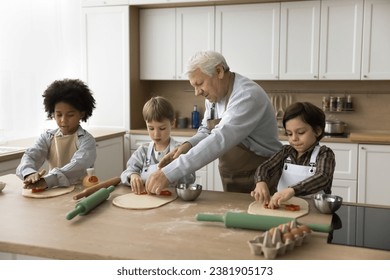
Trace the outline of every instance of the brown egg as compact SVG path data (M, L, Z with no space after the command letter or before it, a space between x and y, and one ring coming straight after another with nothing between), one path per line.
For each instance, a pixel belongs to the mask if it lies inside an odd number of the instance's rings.
M295 238L294 235L290 232L286 232L285 234L284 232L282 239L285 244L287 240L292 240L293 242Z
M275 228L270 228L268 231L270 235L270 236L274 236L273 235Z
M293 234L293 236L302 236L303 234L302 230L299 228L292 228L290 231L291 234Z
M287 232L290 231L290 227L289 224L281 224L277 227L281 230L280 231L284 232L283 231L283 227L286 226L286 230Z
M303 233L311 233L311 231L310 227L309 227L306 225L301 225L300 224L299 229L301 229Z

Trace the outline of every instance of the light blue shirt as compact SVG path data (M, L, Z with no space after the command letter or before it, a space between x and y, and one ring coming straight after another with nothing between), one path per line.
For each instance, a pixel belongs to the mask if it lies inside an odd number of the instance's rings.
M189 141L193 147L188 153L180 155L180 157L162 169L162 170L170 182L175 181L186 174L191 173L197 170L218 158L235 146L241 143L256 154L260 156L267 157L271 156L281 149L282 145L278 138L278 131L277 124L273 107L266 92L255 82L239 74L235 73L234 86L226 107L226 97L216 103L215 112L215 118L221 118L220 122L211 132L207 127L207 120L210 116L211 103L207 100L205 102L205 112L201 127L198 129L197 134L192 137Z
M96 142L93 136L80 126L76 132L78 137L76 141L77 150L72 157L71 161L67 164L60 168L54 168L47 173L43 178L44 178L49 188L56 186L68 186L79 183L86 174L86 169L94 166L96 158ZM16 174L20 179L24 180L24 177L39 170L48 158L52 140L59 129L49 129L40 135L33 147L27 149L24 154L19 165L16 170Z

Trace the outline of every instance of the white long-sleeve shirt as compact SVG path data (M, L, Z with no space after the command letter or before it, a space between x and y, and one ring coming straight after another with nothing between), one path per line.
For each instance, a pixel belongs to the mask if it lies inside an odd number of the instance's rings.
M271 156L281 149L282 146L278 139L278 132L274 109L265 91L255 82L239 74L235 73L233 88L226 107L226 97L216 103L215 110L215 118L221 118L220 122L211 132L207 127L207 119L209 119L211 104L207 99L205 102L205 113L201 125L196 134L188 141L193 146L188 153L180 155L180 157L162 169L163 172L170 182L175 181L186 174L194 172L204 166L221 156L230 149L241 143L256 154L262 156L267 157Z
M44 177L48 187L61 186L69 186L73 184L79 183L86 174L86 169L94 166L96 158L96 142L93 136L79 125L77 132L77 139L76 143L77 147L77 151L73 155L71 161L67 164L60 168L54 168L47 173ZM34 145L26 150L16 171L16 175L23 180L25 176L38 171L48 158L51 146L51 142L58 130L58 129L50 129L41 134Z

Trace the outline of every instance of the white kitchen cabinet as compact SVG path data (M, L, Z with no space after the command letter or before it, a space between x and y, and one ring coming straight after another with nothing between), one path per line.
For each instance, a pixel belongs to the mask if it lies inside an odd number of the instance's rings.
M222 183L220 178L218 166L218 160L216 160L203 167L195 172L196 178L196 183L201 184L204 190L208 190L223 191ZM141 145L145 143L149 143L151 141L148 135L130 134L130 137L125 137L126 140L130 138L130 142L131 152L132 153ZM190 137L183 137L173 136L174 139L182 143L188 140ZM128 158L126 161L127 162Z
M82 7L102 6L106 6L123 5L129 5L130 1L131 0L82 0L81 3L82 3Z
M100 181L103 181L111 178L120 176L124 169L124 138L121 136L120 136L96 142L96 148L97 158L94 166L96 175L97 175Z
M281 3L280 48L280 61L279 74L281 80L289 80L293 79L304 80L318 80L319 62L319 49L320 27L320 1L300 1L298 2L287 2Z
M214 6L208 6L206 7L172 8L140 9L140 80L175 80L186 79L185 75L187 62L190 57L197 51L214 49Z
M191 3L195 3L197 4L201 2L205 2L206 3L211 1L209 0L129 0L130 5L141 5L160 4L180 4L187 3L185 4ZM221 2L226 0L219 0Z
M215 10L214 6L209 6L205 7L178 8L176 10L176 30L177 34L176 41L176 71L177 79L187 79L185 74L188 60L198 51L205 50L214 50L215 48L214 42L215 36Z
M236 72L255 80L278 80L279 70L279 35L280 3L261 4L226 5L216 6L216 50L224 55L232 71Z
M383 205L390 205L390 174L389 170L390 162L390 145L381 145L359 144L358 185L358 203L376 204Z
M353 80L360 79L361 67L361 54L363 19L363 0L322 0L321 5L320 59L319 76L319 80L337 80L344 79Z
M176 34L175 29L176 25L175 20L175 8L167 8L163 9L142 9L139 11L140 33L140 80L174 80L176 77L176 64L175 60L176 52Z
M334 178L338 179L349 180L357 180L357 176L358 170L357 172L358 150L358 144L342 143L334 143L324 142L320 145L325 145L333 150L335 154L336 165L334 174Z
M357 180L347 180L335 179L334 177L332 184L332 193L333 195L337 195L343 198L343 202L349 202L356 203L357 201Z
M366 80L385 79L390 80L390 33L388 29L390 26L390 1L386 0L366 0L364 10L365 8L364 16L362 58L362 74L361 79Z
M14 160L9 160L0 162L0 176L6 175L9 174L15 174L17 166L19 165L21 159L12 159Z
M334 173L333 177L332 188L332 194L338 195L342 197L344 202L357 202L357 174L358 148L358 144L340 143L331 143L327 142L325 143L321 143L321 145L325 145L333 150L335 157L336 164Z
M92 91L96 100L96 108L88 122L88 125L99 127L111 127L129 129L130 123L130 90L129 67L130 63L129 58L129 6L104 6L102 7L96 7L82 8L83 22L83 67L84 79Z

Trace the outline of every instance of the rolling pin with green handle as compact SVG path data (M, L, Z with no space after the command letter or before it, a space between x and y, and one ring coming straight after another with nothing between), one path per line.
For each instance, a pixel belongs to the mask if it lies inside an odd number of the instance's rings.
M197 221L201 221L220 222L224 223L226 227L248 229L266 231L281 224L290 223L295 218L283 217L279 217L259 215L235 212L227 212L223 215L207 214L198 213L196 217ZM323 232L327 233L331 231L331 226L319 224L306 224L314 231Z
M75 216L80 215L86 215L86 214L97 206L108 198L110 194L115 188L114 186L111 186L107 188L103 188L93 193L93 194L76 204L75 209L68 213L66 217L68 221L69 220L73 219Z

